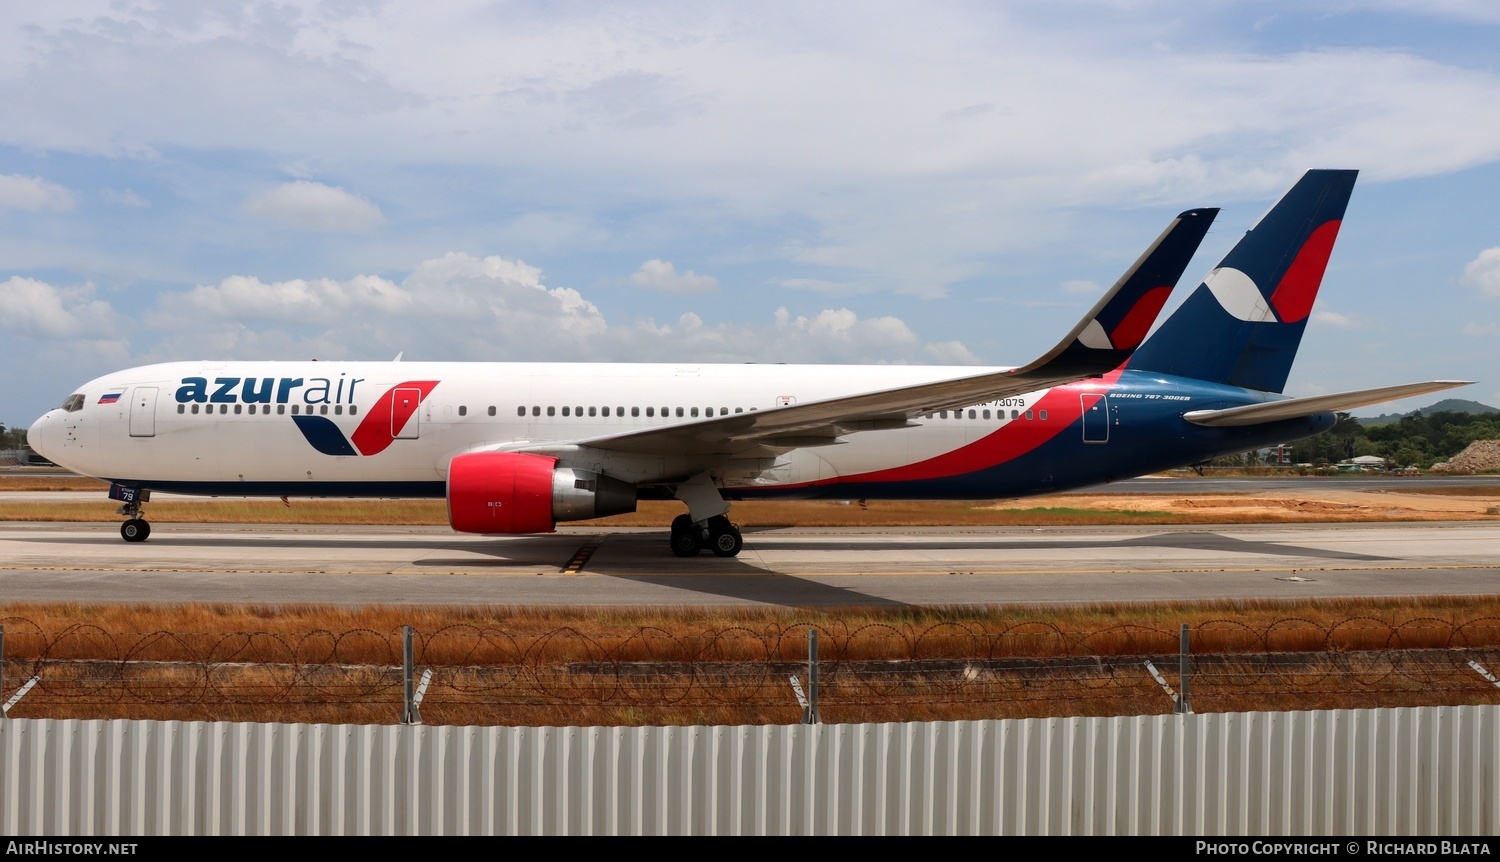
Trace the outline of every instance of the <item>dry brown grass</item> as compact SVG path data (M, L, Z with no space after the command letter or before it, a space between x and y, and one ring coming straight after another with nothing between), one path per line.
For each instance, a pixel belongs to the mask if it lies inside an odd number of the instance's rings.
M818 628L823 666L822 712L825 721L911 721L1059 715L1118 715L1168 712L1172 704L1141 667L1148 655L1172 678L1180 624L1192 627L1194 654L1227 656L1194 678L1194 703L1198 712L1500 702L1500 691L1461 665L1463 657L1478 655L1494 668L1500 657L1500 597L1095 606L1058 608L866 609L827 611L772 609L366 608L310 606L12 604L0 607L6 633L6 693L14 690L19 676L40 668L44 680L11 714L26 717L116 717L215 720L390 723L400 711L401 626L412 625L418 633L418 666L437 671L422 710L428 724L558 725L790 723L800 714L786 680L805 660L807 629ZM1267 662L1266 653L1288 654L1293 663Z
M223 499L186 502L150 502L145 511L151 521L161 523L383 525L448 525L444 501L420 500L294 500L288 505L276 500L244 499ZM90 522L120 520L115 511L119 504L106 499L86 502L0 502L0 521L59 522Z
M1067 526L1362 522L1453 519L1460 516L1451 511L1423 510L1386 500L1358 503L1223 496L1205 498L1059 495L1024 501L931 502L927 501L871 501L863 505L836 501L749 501L733 504L733 518L743 527ZM440 500L385 500L291 499L289 504L276 500L227 498L176 502L162 494L146 506L149 519L160 523L224 523L410 525L446 526L446 504ZM116 520L116 504L101 497L77 501L0 502L0 521L94 522ZM570 526L665 527L684 509L676 501L642 501L636 513L574 523ZM1489 518L1481 506L1461 517L1483 520Z
M56 475L0 475L0 491L108 491L108 483L95 479L80 476Z

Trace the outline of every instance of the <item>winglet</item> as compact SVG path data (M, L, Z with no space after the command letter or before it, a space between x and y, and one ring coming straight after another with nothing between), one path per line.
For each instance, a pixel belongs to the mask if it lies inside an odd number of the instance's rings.
M1040 372L1047 375L1082 377L1099 375L1117 368L1128 359L1144 339L1219 211L1215 208L1200 208L1181 213L1070 332L1052 349L1030 364L1016 369L1012 373L1025 376Z

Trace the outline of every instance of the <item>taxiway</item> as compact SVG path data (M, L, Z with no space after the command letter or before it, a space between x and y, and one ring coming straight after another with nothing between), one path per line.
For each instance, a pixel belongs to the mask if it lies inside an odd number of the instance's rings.
M457 535L443 528L160 525L147 543L122 543L113 524L0 524L0 594L6 601L303 603L465 605L871 606L1149 602L1182 600L1491 594L1500 591L1500 524L1492 522L1147 527L862 529L800 528L749 530L740 557L678 559L667 554L665 531L640 529L568 529L549 536L491 537Z

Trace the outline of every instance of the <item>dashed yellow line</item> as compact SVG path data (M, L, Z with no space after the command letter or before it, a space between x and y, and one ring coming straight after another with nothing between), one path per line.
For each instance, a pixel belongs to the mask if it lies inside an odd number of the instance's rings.
M608 537L608 534L602 534L591 538L583 544L573 556L567 565L560 571L564 574L577 574L582 570L594 553Z

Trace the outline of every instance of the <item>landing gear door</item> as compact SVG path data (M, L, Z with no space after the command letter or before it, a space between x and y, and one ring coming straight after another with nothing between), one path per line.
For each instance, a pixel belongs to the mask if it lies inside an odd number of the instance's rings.
M422 399L422 390L414 388L397 388L392 392L391 434L394 439L417 439L420 434L420 412L418 408Z
M136 387L132 393L129 418L130 428L129 433L131 437L153 437L155 433L155 418L158 387Z
M1080 393L1082 413L1082 434L1084 443L1107 443L1109 439L1109 411L1108 396L1104 394Z

